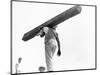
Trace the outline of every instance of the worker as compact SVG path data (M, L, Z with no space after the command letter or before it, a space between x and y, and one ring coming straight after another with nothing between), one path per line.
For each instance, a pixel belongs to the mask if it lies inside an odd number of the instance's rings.
M57 55L60 56L61 54L60 48L60 44L57 32L56 31L56 27L52 28L48 27L45 27L43 28L42 29L37 35L38 37L40 34L40 37L44 37L45 35L45 55L46 61L47 71L53 71L52 59L55 52L58 47Z

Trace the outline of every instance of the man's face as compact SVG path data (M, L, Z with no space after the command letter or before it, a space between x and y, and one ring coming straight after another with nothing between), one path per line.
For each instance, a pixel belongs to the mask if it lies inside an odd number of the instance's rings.
M49 28L48 27L44 27L43 29L45 33L48 33Z

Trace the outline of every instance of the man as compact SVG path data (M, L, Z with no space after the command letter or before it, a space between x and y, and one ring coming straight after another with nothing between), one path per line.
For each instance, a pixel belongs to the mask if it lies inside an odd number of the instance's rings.
M46 62L47 70L49 71L53 71L52 60L54 54L57 47L58 47L58 50L57 55L60 56L61 54L60 48L60 44L59 40L58 35L56 32L55 26L54 28L45 27L36 35L40 35L41 37L45 36L45 52Z

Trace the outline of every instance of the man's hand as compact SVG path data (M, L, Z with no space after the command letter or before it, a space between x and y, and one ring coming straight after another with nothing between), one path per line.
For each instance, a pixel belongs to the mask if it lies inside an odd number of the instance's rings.
M43 33L41 29L40 32L36 35L38 36L43 35L41 34Z
M58 49L57 56L61 56L61 51L59 50Z

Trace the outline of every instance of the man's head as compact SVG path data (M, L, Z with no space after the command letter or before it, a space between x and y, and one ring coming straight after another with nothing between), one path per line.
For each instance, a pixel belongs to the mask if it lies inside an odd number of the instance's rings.
M45 67L41 66L40 65L39 70L40 72L44 72L45 71Z
M45 33L48 33L49 28L48 27L44 27L43 30Z

